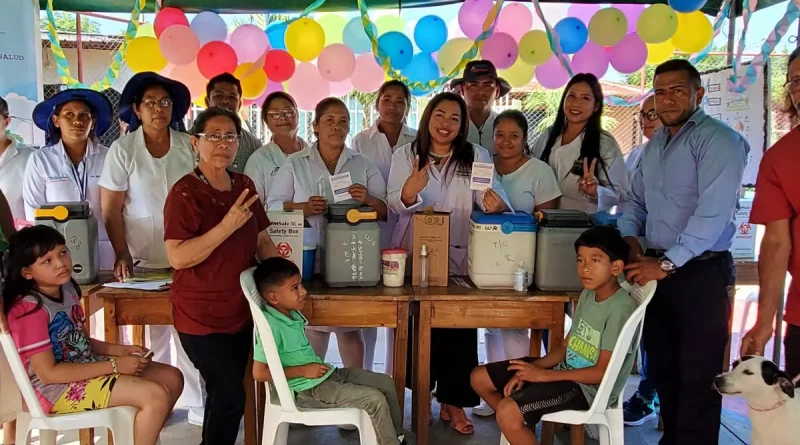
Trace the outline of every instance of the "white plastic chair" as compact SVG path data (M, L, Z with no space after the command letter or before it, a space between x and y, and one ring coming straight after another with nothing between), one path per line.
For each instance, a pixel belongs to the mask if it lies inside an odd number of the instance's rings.
M0 344L5 353L17 385L30 412L18 411L15 444L20 445L28 445L30 441L30 431L36 429L40 430L40 444L45 445L56 445L56 432L92 428L106 428L112 432L115 445L134 445L133 424L137 409L133 407L117 407L69 414L47 415L42 408L10 334L0 332Z
M262 445L286 445L288 436L289 424L300 424L312 426L354 425L359 431L361 445L377 445L377 437L370 418L366 411L354 408L307 409L297 407L285 376L271 329L261 309L264 304L253 278L254 267L241 273L240 282L249 303L252 314L267 360L272 382L278 393L279 405L274 405L268 395L265 408ZM269 388L265 383L265 388L269 395Z
M638 344L643 324L646 307L653 298L656 288L656 280L641 287L637 286L631 286L631 294L640 304L624 325L613 351L610 361L592 404L588 411L579 411L569 410L548 414L542 417L542 422L546 422L575 425L594 424L600 427L600 445L624 445L624 435L623 412L620 402L614 407L608 407L609 401L614 384L620 372L628 350L635 340ZM501 435L500 445L508 445L508 441Z

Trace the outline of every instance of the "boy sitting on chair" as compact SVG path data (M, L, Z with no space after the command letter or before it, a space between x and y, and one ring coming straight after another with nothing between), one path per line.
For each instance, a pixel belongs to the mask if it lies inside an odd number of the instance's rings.
M544 414L567 410L588 410L609 364L614 347L625 323L638 305L628 292L620 286L618 279L628 258L630 249L616 229L608 226L590 228L575 241L578 273L584 287L579 300L568 337L562 342L551 338L551 348L543 358L528 357L479 366L471 374L471 384L475 391L495 410L499 427L511 445L536 445L536 438L533 430ZM611 394L610 405L615 405L632 367L636 349L631 345Z
M309 321L299 312L304 306L307 293L302 284L300 271L292 261L278 257L265 259L254 271L254 281L266 304L262 310L271 328L283 368L290 388L296 396L296 406L315 409L334 408L358 408L366 411L371 419L380 445L396 445L404 443L400 406L392 378L387 375L372 372L357 368L335 368L325 363L314 352L305 334L305 328ZM268 382L272 380L259 335L255 337L253 374L255 381Z

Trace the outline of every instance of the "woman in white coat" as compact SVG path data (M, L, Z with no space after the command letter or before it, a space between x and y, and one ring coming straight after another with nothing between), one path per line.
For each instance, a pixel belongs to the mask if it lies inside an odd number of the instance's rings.
M9 206L15 227L19 228L27 224L25 213L22 185L24 179L25 169L29 158L33 150L17 141L7 130L12 120L6 99L0 98L0 191L4 194Z
M500 213L511 208L498 177L494 178L493 189L474 191L469 188L473 162L491 163L491 157L486 149L468 142L468 116L465 101L454 93L440 93L432 99L423 113L416 139L411 143L400 148L394 153L388 181L388 201L390 209L400 215L392 240L393 244L412 251L413 239L413 216L415 212L429 206L436 210L450 213L449 271L453 275L466 275L468 271L467 262L467 251L470 216L476 206L488 213ZM476 329L433 329L431 339L431 379L436 384L441 420L451 421L454 429L463 434L472 434L475 428L464 412L464 407L474 407L480 400L470 386L470 372L478 363ZM414 266L413 259L409 258L409 270Z

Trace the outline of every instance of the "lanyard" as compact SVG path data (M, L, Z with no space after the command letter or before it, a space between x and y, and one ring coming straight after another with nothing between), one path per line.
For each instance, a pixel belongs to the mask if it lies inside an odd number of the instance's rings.
M87 201L88 195L88 165L86 161L86 153L83 158L77 165L74 164L64 148L64 153L65 159L69 166L72 179L78 190L81 202ZM88 146L87 148L87 155L88 153Z
M194 172L199 179L204 183L207 185L211 186L210 182L209 182L205 176L199 168L199 167L194 168ZM231 186L233 187L235 183L234 176L232 172L230 170L226 169L231 181Z

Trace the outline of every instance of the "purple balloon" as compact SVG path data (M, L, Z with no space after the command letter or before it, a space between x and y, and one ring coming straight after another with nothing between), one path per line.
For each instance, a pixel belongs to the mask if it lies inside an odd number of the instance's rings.
M628 34L618 44L611 48L609 56L609 60L612 67L617 71L624 74L634 73L643 67L646 61L648 52L646 44L635 34Z
M567 11L567 17L574 17L580 19L584 24L588 26L591 18L594 14L600 10L600 4L588 4L572 3L569 7Z
M645 8L645 4L612 4L612 6L618 9L623 12L628 21L628 34L636 32L636 28L639 17Z
M492 62L497 69L508 69L516 62L519 54L518 45L515 39L507 33L495 32L486 39L481 50L481 57Z
M589 73L593 74L599 79L605 75L608 69L609 59L604 47L598 45L588 40L584 47L573 56L572 63L572 68L575 73Z
M467 37L474 40L482 33L484 23L490 11L494 5L493 0L465 0L459 10L458 17L458 21L461 29Z
M535 76L538 83L543 87L547 89L558 89L565 85L569 81L569 76L559 60L554 54L547 62L535 68Z

